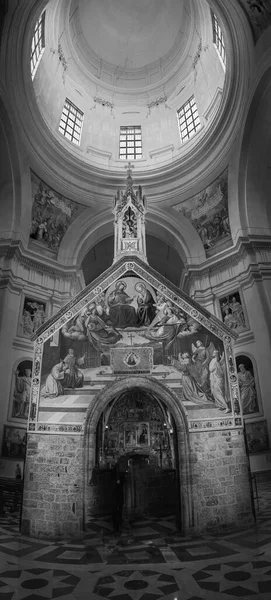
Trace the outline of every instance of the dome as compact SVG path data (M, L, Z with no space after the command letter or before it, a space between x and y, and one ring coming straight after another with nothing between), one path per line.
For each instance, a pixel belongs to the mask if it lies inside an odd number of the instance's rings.
M185 10L184 1L168 0L139 0L135 2L131 0L74 0L71 7L72 17L71 25L76 31L77 35L75 39L77 44L80 37L81 46L88 46L90 51L94 52L99 59L110 64L113 69L118 69L123 73L131 69L148 68L150 64L161 60L171 52L176 43L182 44L188 35L191 22L189 11Z
M119 144L120 128L134 126L139 127L142 138L142 154L134 157L141 170L154 169L162 164L171 165L186 154L209 134L222 101L226 70L213 43L213 31L211 11L206 0L165 0L140 0L135 3L130 0L69 0L51 0L45 8L45 49L39 66L33 80L33 88L38 108L46 125L57 140L70 154L74 154L80 161L116 172L122 168ZM80 136L74 145L71 138L65 139L59 127L61 112L66 101L78 110L83 123ZM182 139L178 121L178 111L192 98L195 104L199 121L197 135Z
M238 14L213 3L226 57L224 63L214 40L214 23L211 8L207 0L139 0L135 3L130 0L49 0L36 0L31 11L29 6L21 15L20 37L9 41L14 65L10 82L11 89L16 89L15 102L23 137L31 159L33 171L39 173L45 179L49 172L57 189L61 189L73 199L86 205L108 202L125 179L125 166L128 160L133 162L135 179L143 185L150 204L167 200L170 206L196 192L204 174L209 181L225 168L228 150L233 140L244 103L242 91L247 86L248 70L248 59L244 54L242 42L246 34L240 26ZM38 64L31 75L30 57L36 26L44 14L45 32ZM134 135L140 135L140 151L133 156L121 153L121 132L134 127ZM76 140L66 135L62 125L67 105L80 115ZM196 125L189 135L183 136L180 115L191 101L195 107ZM188 115L188 127L193 118Z

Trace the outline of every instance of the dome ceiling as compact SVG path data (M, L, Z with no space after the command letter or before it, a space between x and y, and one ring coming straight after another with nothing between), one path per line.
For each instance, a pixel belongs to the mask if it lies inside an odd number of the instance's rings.
M182 42L183 38L187 36L187 29L190 19L184 5L184 0L135 0L86 0L77 0L73 4L73 11L74 17L77 22L77 29L81 28L85 43L92 49L101 60L106 61L121 70L142 68L161 59L171 51L176 41Z
M49 172L58 190L62 189L67 196L86 205L104 206L112 197L123 179L125 165L120 142L120 131L132 127L141 128L142 153L132 159L137 179L143 187L150 203L167 202L171 205L189 197L201 186L202 174L210 181L213 171L217 173L221 163L225 164L230 138L236 135L236 123L239 119L240 89L245 89L248 76L246 58L239 50L240 24L234 12L237 36L229 36L228 17L217 2L217 13L225 39L227 61L226 70L214 45L210 5L206 0L48 0L33 0L21 14L20 37L14 37L9 42L9 58L13 67L13 78L10 82L11 93L26 145L31 156L33 170L40 173L45 181ZM42 9L45 13L44 47L31 81L30 49ZM182 135L178 120L179 111L190 103L191 98L198 111L200 126L193 130L188 139ZM75 123L79 135L75 141L69 132L70 123L65 112L67 106L76 109L80 123ZM235 78L232 65L235 60L243 64L239 76ZM59 127L64 113L68 130ZM15 56L22 56L22 61L15 64ZM12 96L15 87L19 92ZM127 150L127 160L132 155ZM216 1L211 6L216 10Z

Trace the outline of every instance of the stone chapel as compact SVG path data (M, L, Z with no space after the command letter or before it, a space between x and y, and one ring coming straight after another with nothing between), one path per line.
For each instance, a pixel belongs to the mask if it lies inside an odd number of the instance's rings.
M172 516L183 535L222 531L253 523L253 479L260 473L271 474L270 430L271 426L270 382L271 340L270 268L271 244L270 171L271 10L268 3L243 0L149 0L105 0L27 0L23 3L3 2L1 9L0 48L1 71L0 102L1 143L0 208L0 328L1 415L0 420L0 479L7 489L16 484L21 494L21 530L26 536L60 538L83 536L91 519L113 514L116 476L122 481L124 522L147 514L156 517Z

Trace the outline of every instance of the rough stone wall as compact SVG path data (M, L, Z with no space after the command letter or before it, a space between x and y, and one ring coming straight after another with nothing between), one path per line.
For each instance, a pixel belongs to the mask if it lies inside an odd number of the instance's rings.
M21 529L24 534L36 537L76 537L83 532L83 440L82 436L41 434L28 434L23 500L22 524Z
M190 443L191 453L190 458L192 470L192 493L194 508L194 531L214 531L224 530L237 526L247 525L253 521L252 508L249 483L248 462L245 450L243 430L221 430L192 433L190 435Z

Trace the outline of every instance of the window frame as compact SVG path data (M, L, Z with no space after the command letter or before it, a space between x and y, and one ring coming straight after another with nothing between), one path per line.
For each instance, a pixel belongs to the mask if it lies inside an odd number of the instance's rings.
M184 143L191 139L202 127L200 118L194 94L177 110L177 116L181 143Z
M70 142L79 147L81 142L81 138L83 126L84 114L72 101L67 98L66 97L62 111L58 129L61 135Z
M142 129L141 125L128 125L126 126L120 126L119 141L119 160L137 160L142 159ZM141 150L140 153L135 151L137 148ZM121 150L125 150L125 152L121 153Z
M46 9L41 14L35 25L34 32L32 38L31 44L30 63L30 68L32 81L33 81L39 65L42 56L45 49L45 21Z
M227 61L225 43L223 33L216 15L212 10L211 12L212 24L213 42L224 70L226 69L226 59Z

